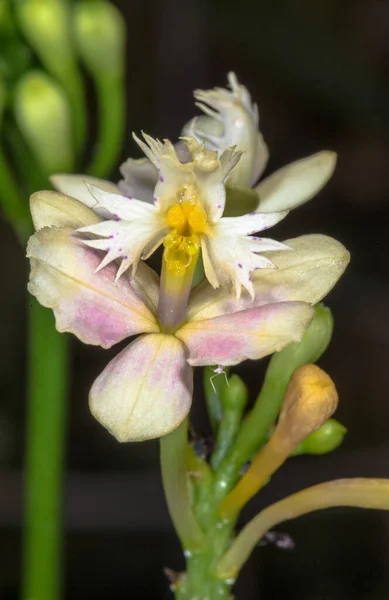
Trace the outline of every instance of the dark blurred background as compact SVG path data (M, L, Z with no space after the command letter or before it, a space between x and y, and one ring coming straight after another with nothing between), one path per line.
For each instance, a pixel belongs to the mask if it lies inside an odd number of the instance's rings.
M335 333L330 347L319 364L336 380L341 402L336 416L350 430L341 449L322 457L291 458L244 514L242 522L269 503L306 486L333 478L355 476L389 477L389 283L387 238L389 211L389 0L213 0L116 0L128 23L128 131L123 157L139 155L130 133L142 129L154 135L176 139L183 124L194 115L192 89L225 85L227 71L234 70L259 104L261 128L271 152L266 174L287 163L322 149L335 149L340 157L334 177L316 199L295 211L273 231L278 240L307 233L325 233L339 239L351 250L352 262L344 278L326 300L335 314ZM158 442L120 445L91 417L87 404L88 388L117 349L109 351L88 347L72 338L73 380L69 403L66 493L66 599L171 598L162 570L165 565L179 570L183 565L179 545L169 522L158 473ZM346 598L380 600L389 597L389 516L384 513L333 508L279 526L293 538L295 549L287 552L270 545L257 548L244 569L237 587L237 599L337 600ZM2 272L0 312L0 600L17 599L20 568L22 468L25 418L25 360L26 356L25 287L28 265L11 229L1 221L0 251ZM250 383L252 401L258 392L266 362L242 364L237 370ZM192 418L200 434L210 433L198 380Z

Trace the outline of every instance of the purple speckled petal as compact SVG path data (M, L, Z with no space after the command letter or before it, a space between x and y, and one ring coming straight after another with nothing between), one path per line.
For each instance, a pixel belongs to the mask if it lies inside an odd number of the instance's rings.
M112 264L98 273L94 273L101 260L101 253L86 247L72 233L72 228L53 229L43 228L29 240L27 254L31 261L31 270L29 290L42 305L53 309L56 319L56 326L59 331L74 333L82 342L109 348L114 344L132 335L143 332L155 332L159 331L155 316L136 293L127 277L123 277L115 284L117 267Z
M216 364L224 366L237 364L246 359L257 359L280 350L289 343L300 340L311 320L313 315L313 309L309 304L298 302L280 302L246 310L229 315L201 321L189 322L176 332L176 336L183 341L189 351L189 363L194 366L199 366Z
M121 442L138 441L160 437L175 429L188 414L192 399L193 383L192 369L187 362L187 352L185 347L175 336L160 334L143 335L127 347L115 358L111 361L94 383L91 390L89 399L91 412L102 425Z

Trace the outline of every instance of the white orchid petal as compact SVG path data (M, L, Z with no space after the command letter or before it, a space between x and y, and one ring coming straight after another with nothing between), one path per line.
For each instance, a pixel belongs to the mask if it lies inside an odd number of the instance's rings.
M250 94L244 86L240 85L234 73L228 73L228 80L230 89L216 88L209 90L196 90L194 94L196 104L206 116L193 119L184 127L183 135L192 135L199 143L206 142L208 150L215 150L221 153L235 145L243 154L237 166L228 177L228 185L233 186L247 186L256 181L266 164L268 154L267 149L262 137L257 130L258 124L258 110L256 105L252 103Z
M40 191L33 194L30 198L30 209L34 226L37 231L45 227L71 227L75 229L90 224L98 224L102 219L96 215L95 212L77 200L73 198L57 192L47 191Z
M87 246L107 252L98 268L100 270L113 261L120 258L121 264L117 276L120 277L131 265L134 273L139 261L150 248L156 249L160 245L167 230L166 225L157 208L153 205L119 195L107 193L93 186L89 186L91 191L100 207L108 211L114 215L114 219L106 220L100 223L80 228L78 232L82 234L92 234L99 238L83 240Z
M86 175L64 174L57 174L50 177L50 180L56 190L65 194L78 200L102 216L105 217L105 212L96 208L96 202L88 189L88 185L96 186L107 192L116 194L120 194L120 191L117 185L108 181Z
M31 260L31 270L29 290L43 306L53 309L56 319L57 331L73 333L85 343L101 346L107 348L132 335L143 332L155 332L159 330L154 314L136 292L127 278L123 278L115 284L116 267L112 265L99 274L94 273L102 257L96 252L87 248L72 234L73 230L68 228L44 228L30 238L26 254ZM140 278L140 287L145 276L144 271Z
M255 156L254 166L250 183L252 187L254 186L264 171L268 162L269 156L269 151L262 134L259 131L257 134L257 138Z
M154 199L153 192L158 179L158 175L155 167L148 158L138 159L134 159L130 158L120 166L120 171L123 177L118 183L118 187L121 193L127 196L131 196L144 202L153 203Z
M262 213L253 212L249 214L237 217L227 217L223 218L219 225L223 232L223 235L234 234L248 235L268 229L272 227L282 220L288 214L287 210L282 212Z
M185 347L176 337L169 335L158 334L141 336L112 360L93 384L89 398L91 412L102 425L121 442L138 441L160 437L175 429L188 414L192 399L193 381L192 370L186 362L187 354Z
M145 154L156 170L157 174L157 179L155 188L153 194L153 199L156 207L162 212L166 213L169 208L177 201L177 192L186 185L193 184L193 170L185 163L181 163L171 142L167 140L163 142L153 138L147 134L143 134L144 141L133 134L133 138Z
M192 321L211 318L245 309L253 305L258 306L273 302L292 301L300 301L316 304L327 295L342 275L349 261L349 253L341 243L331 237L313 234L290 239L283 242L287 247L291 248L291 252L268 252L266 255L277 268L276 270L266 270L256 271L252 276L252 281L255 297L253 302L247 295L243 295L238 302L233 298L227 289L221 288L215 291L206 280L192 292L188 308L188 319Z
M280 350L289 343L300 340L311 320L313 315L313 309L309 304L298 302L279 302L207 320L189 322L176 332L176 336L183 341L189 351L189 363L194 366L200 366L214 364L225 366L237 364L246 359L257 359Z
M270 259L258 254L270 249L287 250L285 246L273 240L251 237L245 235L271 226L281 219L283 213L274 213L266 215L255 214L232 218L223 218L218 224L214 226L213 235L202 239L202 246L204 261L204 269L207 278L213 287L226 286L234 288L236 297L240 297L242 287L247 290L253 299L254 296L251 273L256 270L265 268L270 269L275 268Z
M267 213L277 211L291 210L303 204L313 198L332 176L336 163L336 153L328 151L323 151L292 163L278 170L258 184L255 189L259 197L258 211Z

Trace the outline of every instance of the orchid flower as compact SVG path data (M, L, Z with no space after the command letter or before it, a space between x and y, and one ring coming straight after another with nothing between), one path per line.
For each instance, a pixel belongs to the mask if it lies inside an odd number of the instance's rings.
M194 95L196 104L205 114L193 118L183 127L182 136L194 138L200 145L204 143L206 149L221 154L234 145L243 153L237 165L227 176L225 182L227 188L226 209L225 214L241 215L251 211L262 212L283 212L283 218L288 211L301 205L313 198L327 182L333 173L336 162L336 153L329 151L322 151L285 166L258 182L266 167L269 155L268 149L261 133L258 129L259 117L257 105L252 103L249 91L239 83L234 73L228 73L229 88L217 88L210 90L195 90ZM155 187L158 181L158 174L156 166L149 158L135 159L129 158L120 168L123 178L116 184L86 176L72 175L57 175L52 177L53 184L60 191L88 203L85 181L114 193L122 193L149 203L153 203ZM180 158L184 162L191 159L181 141L175 147Z
M184 281L185 274L191 274L201 248L206 277L214 288L224 285L230 285L239 299L243 287L254 297L251 273L258 268L275 268L269 259L258 254L265 251L288 250L286 246L274 240L256 237L251 234L267 229L282 219L285 213L253 213L235 218L222 217L225 205L225 190L224 181L239 161L242 154L233 147L226 149L219 157L217 152L205 150L204 144L200 146L193 138L184 138L187 162L181 162L177 151L167 139L162 143L145 134L143 141L134 136L137 142L159 173L159 178L154 190L154 202L150 203L132 197L110 192L87 183L88 198L80 198L97 213L105 217L104 221L80 228L80 233L96 236L97 239L88 239L83 242L89 246L107 252L97 269L101 269L113 261L120 260L117 279L129 268L135 273L140 259L146 260L163 242L164 250L163 268Z
M184 319L174 328L166 328L161 317L161 286L156 273L141 261L135 273L125 272L117 279L118 265L113 261L99 269L104 251L86 244L80 231L107 224L95 211L73 198L54 192L38 192L31 197L31 211L36 231L29 241L27 253L31 261L30 291L40 303L54 311L58 331L72 333L85 343L108 348L129 337L142 334L122 350L107 366L92 385L90 396L90 408L95 417L120 441L136 441L163 436L177 427L188 413L192 399L192 367L217 364L224 366L237 364L246 359L257 359L280 350L286 345L301 338L312 317L312 306L327 294L343 272L348 262L348 253L340 243L324 235L308 235L285 242L292 251L272 250L265 254L277 268L254 271L252 279L253 297L244 294L237 300L226 287L215 290L206 280L191 293ZM119 196L107 195L116 209ZM104 200L104 208L114 212ZM119 197L121 202L130 200Z

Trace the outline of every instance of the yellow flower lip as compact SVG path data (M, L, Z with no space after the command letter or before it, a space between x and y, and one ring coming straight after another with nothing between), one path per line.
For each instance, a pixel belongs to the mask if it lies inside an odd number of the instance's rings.
M197 233L198 234L204 233L208 226L207 215L203 207L199 204L186 201L176 203L168 210L166 217L166 222L169 227L174 230L180 235L187 237Z
M183 190L176 195L181 199L173 205L168 211L165 218L166 223L171 231L165 236L164 241L165 250L164 257L169 271L173 271L177 275L184 275L186 270L193 260L197 260L200 247L200 235L206 232L209 228L206 210L196 201L197 195L194 191Z

